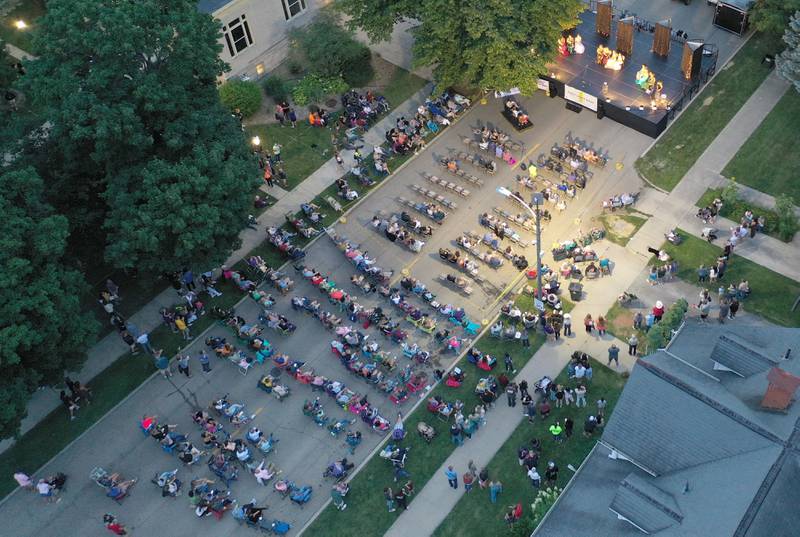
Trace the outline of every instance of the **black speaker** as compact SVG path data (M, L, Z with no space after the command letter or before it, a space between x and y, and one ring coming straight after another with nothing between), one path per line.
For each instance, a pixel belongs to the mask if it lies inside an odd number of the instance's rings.
M583 107L574 103L567 101L565 107L567 109L572 111L576 113L580 113L582 111Z
M597 119L602 120L605 116L605 112L604 107L602 103L598 103L597 114Z
M715 9L713 24L718 27L741 36L746 33L748 25L748 14L745 6L736 5L739 2L718 2Z

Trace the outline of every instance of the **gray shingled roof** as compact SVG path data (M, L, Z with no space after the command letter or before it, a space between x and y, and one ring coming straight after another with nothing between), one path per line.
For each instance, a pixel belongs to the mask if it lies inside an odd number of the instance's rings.
M723 413L723 409L700 399L696 395L678 387L651 370L656 366L640 362L634 369L606 427L602 438L604 442L649 471L659 475L773 445L769 440Z
M651 534L680 523L683 517L673 496L667 493L632 472L620 485L611 503L610 508L613 512L627 519L637 527Z
M235 0L198 0L198 10L204 13L211 14L222 7L234 1Z
M716 362L744 377L748 377L765 371L774 366L778 362L763 355L758 351L731 334L725 334L719 338L710 356L711 360Z

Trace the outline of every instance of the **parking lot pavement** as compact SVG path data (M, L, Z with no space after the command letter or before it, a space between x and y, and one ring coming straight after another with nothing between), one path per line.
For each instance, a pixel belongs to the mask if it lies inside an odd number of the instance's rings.
M204 465L186 468L138 430L137 419L153 412L199 443L200 430L190 421L191 408L204 408L214 399L229 392L231 400L244 403L259 427L280 439L276 452L268 456L290 480L315 487L312 501L302 509L280 499L271 487L262 488L245 472L232 486L232 496L245 503L252 498L268 503L267 517L287 520L299 529L329 497L330 485L321 478L327 464L346 455L343 438L336 439L300 412L304 399L313 397L309 388L287 379L292 395L281 403L257 387L257 380L270 366L256 366L244 377L235 366L212 357L213 372L205 376L194 360L191 379L173 375L173 384L159 377L150 380L46 466L42 473L60 470L71 476L61 502L48 505L22 490L10 497L0 508L8 535L66 535L103 535L101 515L111 510L138 535L149 533L176 537L210 531L225 536L240 530L229 520L198 519L189 508L186 496L164 499L149 481L157 472L179 468L180 479L212 475ZM455 248L452 243L462 230L480 230L478 215L497 206L513 212L522 212L494 191L499 186L513 186L519 170L502 163L496 176L482 176L486 184L482 189L471 188L472 194L437 229L421 253L413 254L390 242L367 225L376 211L399 212L396 196L421 200L408 186L423 183L422 170L444 176L434 159L466 148L460 140L473 128L488 122L508 131L511 127L498 115L503 102L492 99L487 106L477 106L381 188L371 194L334 231L360 243L380 265L393 268L397 277L404 268L427 284L441 302L463 305L474 320L490 319L499 307L499 294L519 276L507 263L499 270L479 267L486 280L469 298L436 281L439 274L454 271L438 256L439 247ZM553 217L542 234L546 252L554 241L576 237L579 226L586 231L604 196L638 187L638 178L629 172L631 163L649 140L606 119L563 111L563 101L539 96L522 99L537 126L513 137L524 143L523 153L533 158L569 132L610 151L612 161L624 163L622 173L613 166L595 172L594 178L561 215L550 207ZM414 398L398 408L372 386L348 373L330 351L331 335L314 319L290 308L289 298L294 295L324 298L288 266L288 273L295 278L296 288L275 307L299 326L291 337L266 331L265 336L281 351L314 367L320 374L343 381L350 388L367 396L391 422L398 411L410 407ZM378 305L391 312L391 306L377 294L362 296L348 282L355 269L328 237L322 237L309 247L305 263L329 275L367 307ZM95 465L141 479L121 506L113 504L87 476ZM365 438L351 460L357 464L382 440L359 421L355 426ZM256 321L259 307L247 297L236 311L248 321ZM327 397L322 398L326 410L334 419L347 415ZM399 348L385 341L373 327L368 329L370 336L399 354ZM236 340L229 329L216 325L209 333ZM424 345L432 345L430 337L417 330L410 336ZM187 351L194 357L205 344L197 340ZM529 247L523 250L530 263L535 263L534 249ZM447 365L455 356L442 354L440 364ZM553 264L547 252L543 262ZM131 360L148 360L140 354ZM520 232L529 241L533 234ZM334 307L322 300L323 308Z

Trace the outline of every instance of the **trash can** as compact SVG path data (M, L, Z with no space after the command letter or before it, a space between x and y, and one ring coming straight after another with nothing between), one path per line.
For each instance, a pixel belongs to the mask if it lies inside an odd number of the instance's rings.
M575 282L569 284L570 297L572 301L580 301L582 296L582 284Z

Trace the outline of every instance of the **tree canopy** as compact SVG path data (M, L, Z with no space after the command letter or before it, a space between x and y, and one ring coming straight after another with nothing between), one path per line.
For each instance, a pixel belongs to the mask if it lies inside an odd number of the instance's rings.
M76 242L104 248L105 259L118 268L161 269L182 264L205 268L211 263L221 263L239 243L238 234L244 224L258 174L237 121L221 106L216 84L226 67L219 57L219 23L198 11L193 0L151 0L98 2L94 0L49 0L47 15L41 19L35 45L40 57L29 64L23 86L48 125L45 135L29 147L26 156L46 182L51 203L67 217Z
M777 57L777 68L780 75L793 84L796 90L800 92L800 11L797 11L791 18L788 26L784 33L783 40L788 47Z
M365 31L372 40L380 40L389 37L394 24L404 19L416 19L420 24L413 29L415 39L413 50L415 65L433 65L435 79L442 85L467 84L490 90L505 90L516 86L524 93L529 94L535 92L537 76L547 72L547 66L556 56L558 39L563 31L576 25L578 15L586 6L579 0L388 0L377 3L371 0L341 0L336 4L351 17L350 24Z
M750 14L750 19L751 23L758 31L774 35L782 35L789 22L789 18L797 11L800 10L800 0L757 0Z
M40 385L50 385L61 381L64 370L76 370L85 359L85 344L93 342L98 326L92 315L81 311L81 299L89 290L80 272L69 267L65 254L68 231L66 218L53 212L52 208L43 201L44 184L31 167L16 171L7 171L0 175L0 262L0 382L0 438L11 436L16 432L25 413L30 394Z

